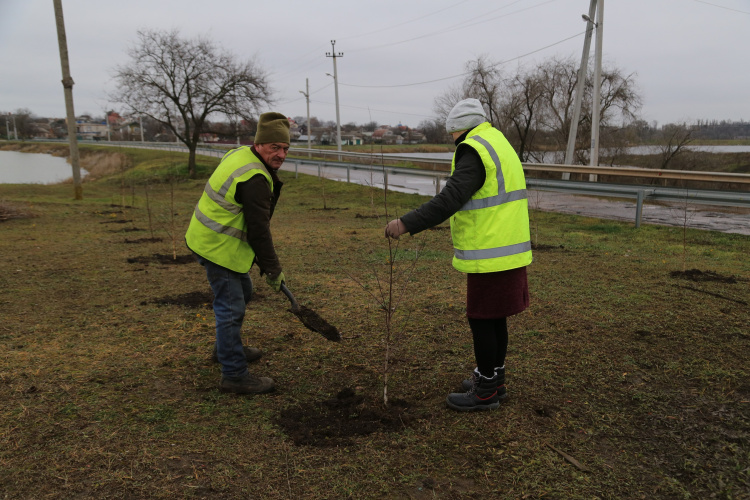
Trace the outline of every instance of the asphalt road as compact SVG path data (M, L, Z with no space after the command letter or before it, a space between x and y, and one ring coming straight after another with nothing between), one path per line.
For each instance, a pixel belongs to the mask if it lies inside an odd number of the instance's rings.
M642 224L655 224L682 227L684 224L691 228L750 235L750 208L712 206L692 203L686 204L676 204L657 203L644 201L642 215ZM636 207L635 200L617 200L539 190L529 190L529 207L534 209L614 220L628 221L635 223ZM432 178L419 176L389 174L389 189L402 192L423 194L433 196L437 190ZM372 173L362 170L351 170L349 174L349 182L380 187L384 184L382 173L376 171ZM323 167L320 174L327 178L339 181L347 181L347 170L331 167ZM298 172L318 176L318 167L311 165L299 165ZM285 168L295 169L293 165Z

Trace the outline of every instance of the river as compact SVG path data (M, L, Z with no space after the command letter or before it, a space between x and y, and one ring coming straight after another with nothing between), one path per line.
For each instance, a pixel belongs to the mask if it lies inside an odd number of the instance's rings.
M0 183L7 184L24 184L28 183L41 184L54 184L72 178L72 168L65 158L57 157L47 154L40 154L24 153L13 151L0 151ZM82 168L81 176L85 174Z

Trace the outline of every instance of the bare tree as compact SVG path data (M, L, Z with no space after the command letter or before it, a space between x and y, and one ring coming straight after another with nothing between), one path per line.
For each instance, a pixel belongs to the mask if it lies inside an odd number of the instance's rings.
M659 148L660 152L658 169L667 169L672 161L678 156L690 151L688 147L692 140L692 128L685 123L680 124L673 124L665 125L662 129L661 138L659 142Z
M147 116L165 125L189 150L188 170L191 178L195 177L195 154L202 130L210 114L219 113L229 117L239 117L250 120L261 104L270 104L271 91L264 72L253 61L237 62L232 54L221 49L209 40L200 37L193 39L182 38L177 30L159 31L146 30L138 32L138 42L127 51L131 59L128 64L116 68L117 89L110 97L112 101L123 104L129 114Z
M503 75L497 68L499 64L490 62L483 56L467 64L468 73L462 84L452 87L435 99L434 110L439 119L444 122L450 110L459 100L473 96L481 101L491 123L505 134L518 153L522 161L543 161L545 148L564 152L571 123L578 76L577 65L571 58L563 59L554 58L544 61L529 69L519 66L514 74ZM615 123L625 124L635 119L641 103L633 75L624 76L619 68L604 68L602 76L600 123L602 130L616 132L621 129ZM577 161L585 163L587 159L591 123L593 76L588 74L582 101L582 110L579 120L576 148ZM602 146L607 147L608 136L602 135L601 140ZM611 139L616 139L620 136L612 134Z
M511 140L515 134L516 150L521 161L526 163L529 159L542 160L535 153L538 149L535 143L537 133L541 128L542 118L545 111L544 105L545 89L544 82L538 71L524 72L519 72L507 81L505 87L505 101L502 114L503 120L509 124L505 129Z

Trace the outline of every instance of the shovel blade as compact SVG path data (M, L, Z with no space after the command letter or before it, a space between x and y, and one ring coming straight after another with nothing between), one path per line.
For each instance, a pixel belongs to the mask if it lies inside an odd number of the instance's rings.
M341 336L337 329L327 322L314 311L304 306L300 306L297 308L288 309L298 317L305 327L320 334L328 340L337 342L341 340Z

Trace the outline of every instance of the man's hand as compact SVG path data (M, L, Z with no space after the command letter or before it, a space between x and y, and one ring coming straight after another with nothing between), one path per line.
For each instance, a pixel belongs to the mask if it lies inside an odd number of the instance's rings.
M385 236L393 238L398 239L400 235L407 232L406 228L400 219L394 219L387 224L385 230Z
M276 276L277 277L272 277L268 274L266 274L266 282L274 291L279 292L281 288L281 284L286 281L285 275L284 275L283 271Z

